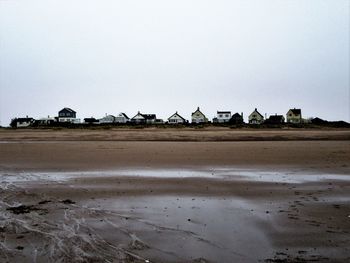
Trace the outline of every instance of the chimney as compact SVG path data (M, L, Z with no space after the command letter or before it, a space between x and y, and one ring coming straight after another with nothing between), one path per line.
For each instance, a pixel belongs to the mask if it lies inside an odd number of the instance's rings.
M200 109L198 105L197 109L199 112Z

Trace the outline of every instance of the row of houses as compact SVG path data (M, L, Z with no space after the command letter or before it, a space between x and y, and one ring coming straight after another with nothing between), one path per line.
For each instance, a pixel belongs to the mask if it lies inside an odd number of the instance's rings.
M26 118L16 118L11 121L11 127L27 127L32 125L35 123L40 126L47 125L52 125L56 123L89 124L125 124L129 123L134 124L161 124L165 123L170 124L186 124L190 122L184 118L177 112L176 112L168 118L166 122L156 117L156 114L145 114L138 112L134 117L130 118L124 113L120 113L116 116L112 115L107 115L99 119L93 118L84 118L83 122L76 117L77 112L70 108L66 107L59 111L57 117L49 117L36 120L27 116ZM302 119L301 109L291 109L287 112L285 120L284 115L272 115L268 118L264 117L256 108L248 117L249 124L254 124L256 125L264 123L271 124L284 124L286 119L288 124L289 123L299 124L306 120ZM244 123L243 113L236 113L232 114L231 111L217 111L216 117L212 119L212 123L226 123L238 125ZM196 124L204 124L210 122L204 113L198 107L191 115L191 123Z

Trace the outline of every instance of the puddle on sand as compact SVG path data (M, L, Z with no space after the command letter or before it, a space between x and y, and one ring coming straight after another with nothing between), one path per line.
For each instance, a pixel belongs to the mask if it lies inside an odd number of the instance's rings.
M124 254L130 252L152 260L151 262L190 262L199 258L204 258L210 262L256 262L260 259L271 257L272 246L271 241L266 235L266 227L274 228L276 221L271 210L278 210L271 207L290 200L280 200L272 205L262 198L258 203L235 197L209 196L179 196L166 194L154 196L115 196L100 198L96 192L96 199L81 199L73 205L64 205L50 196L44 197L53 203L46 203L47 214L41 215L34 213L24 214L20 225L28 226L26 231L45 234L47 245L54 247L53 252L60 255L70 247L79 248L85 246L84 252L89 257L99 255L103 257L114 257L113 251L117 248ZM301 183L310 181L335 180L349 180L349 175L315 174L291 173L284 171L265 171L249 169L241 169L212 167L198 170L192 169L143 169L85 172L64 172L1 174L0 184L3 193L7 194L9 201L19 200L17 197L12 199L13 193L11 187L19 186L25 188L31 182L58 184L63 181L69 184L69 180L76 178L89 177L109 177L125 176L129 177L180 178L188 177L199 178L212 178L228 180L245 180L274 182ZM37 203L42 200L38 193L27 194L28 187L25 192L19 194L25 204ZM60 235L64 241L69 233L72 241L65 247L56 249L63 241L50 238L55 230L55 236ZM41 236L33 241L32 236L27 239L32 241L33 247L41 248ZM14 216L7 213L9 223L13 223ZM73 195L75 189L67 187L66 192ZM78 252L72 251L74 258ZM3 207L7 207L7 203L3 203ZM33 244L38 241L38 245ZM106 251L101 250L105 247Z
M105 223L99 223L94 226L104 232L103 227L113 231L113 227L129 229L128 231L148 248L137 251L143 257L149 257L156 262L168 261L173 262L189 262L197 258L203 258L211 262L254 262L259 259L268 257L271 250L270 244L256 222L258 220L267 220L268 215L264 215L254 212L256 206L238 198L194 197L162 196L151 196L147 197L125 197L89 202L88 206L93 209L99 209L98 207L94 208L94 204L103 204L103 210L118 213L128 220L114 222L110 217ZM114 236L105 238L106 242L114 243Z
M62 182L76 178L97 177L120 177L124 176L131 177L173 178L207 178L231 180L246 180L262 182L291 183L318 182L317 181L335 180L348 181L350 180L350 175L341 174L315 173L308 173L284 171L275 170L277 171L254 169L242 169L232 168L212 167L204 168L200 169L156 169L150 168L128 169L124 169L101 171L58 172L35 172L3 173L0 178L2 182L15 183L15 182L44 181L51 181Z

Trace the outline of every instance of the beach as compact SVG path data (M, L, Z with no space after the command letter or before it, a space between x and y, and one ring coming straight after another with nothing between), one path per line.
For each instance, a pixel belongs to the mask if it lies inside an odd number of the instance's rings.
M350 129L237 130L228 128L182 129L151 129L124 129L0 130L0 157L1 189L0 262L346 262L350 260Z

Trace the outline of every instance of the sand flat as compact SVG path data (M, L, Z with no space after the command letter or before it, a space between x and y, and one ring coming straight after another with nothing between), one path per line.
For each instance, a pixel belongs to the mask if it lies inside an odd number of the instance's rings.
M0 206L0 262L260 262L347 262L350 258L349 242L350 224L350 184L349 179L350 141L342 139L308 140L206 141L137 141L73 140L69 141L20 139L16 133L10 140L8 136L0 144L1 201ZM98 136L103 137L105 131L99 131Z

